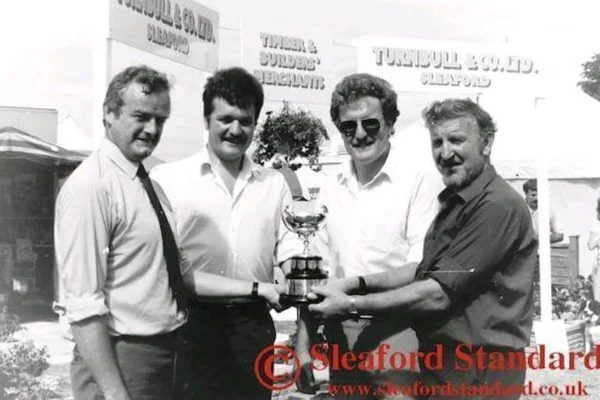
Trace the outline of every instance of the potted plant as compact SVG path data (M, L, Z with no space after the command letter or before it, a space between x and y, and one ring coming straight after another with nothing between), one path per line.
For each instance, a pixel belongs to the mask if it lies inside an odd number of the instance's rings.
M310 168L316 171L320 170L319 157L320 146L323 140L329 138L326 130L321 120L308 111L294 108L288 102L284 102L282 109L278 113L267 112L267 117L263 124L259 124L255 137L256 147L253 156L253 160L262 166L269 161L274 168L286 166L295 171L302 166L303 161L307 163Z

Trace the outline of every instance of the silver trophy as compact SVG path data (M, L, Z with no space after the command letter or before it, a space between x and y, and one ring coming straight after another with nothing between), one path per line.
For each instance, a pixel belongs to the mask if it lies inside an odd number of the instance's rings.
M321 268L322 257L310 254L309 240L316 232L324 227L326 216L328 211L326 207L322 206L321 212L316 213L298 212L293 211L290 206L286 206L283 211L282 219L286 227L291 231L297 234L299 238L303 240L304 248L302 255L291 257L291 268L290 272L286 274L286 292L282 296L282 301L294 304L300 304L309 302L306 296L311 292L313 287L324 285L327 279L327 275Z

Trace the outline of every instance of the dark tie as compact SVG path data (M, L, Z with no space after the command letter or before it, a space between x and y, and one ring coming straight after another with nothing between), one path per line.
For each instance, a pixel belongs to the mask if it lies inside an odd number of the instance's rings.
M166 260L169 284L177 303L179 310L187 310L187 299L179 264L179 251L172 231L163 209L149 177L143 165L141 163L136 174L140 179L147 194L158 219L160 227L163 245L164 256Z

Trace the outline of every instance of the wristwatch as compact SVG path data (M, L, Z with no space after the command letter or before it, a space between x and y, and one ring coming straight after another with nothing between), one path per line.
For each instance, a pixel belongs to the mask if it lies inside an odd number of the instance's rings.
M366 282L363 276L358 276L359 285L358 292L359 295L366 295L368 292Z

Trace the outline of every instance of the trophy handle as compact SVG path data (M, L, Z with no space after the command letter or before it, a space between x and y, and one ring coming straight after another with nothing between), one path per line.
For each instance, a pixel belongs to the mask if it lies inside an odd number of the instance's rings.
M290 218L290 213L289 208L290 210L290 205L286 205L283 210L282 213L282 220L285 226L289 231L294 232L294 229L290 225L288 221L288 218Z
M318 229L320 230L325 228L327 225L327 219L326 217L328 213L328 209L325 205L321 205L321 209L322 211L321 213L324 217L320 224L318 225ZM312 235L316 234L316 230L315 233Z

